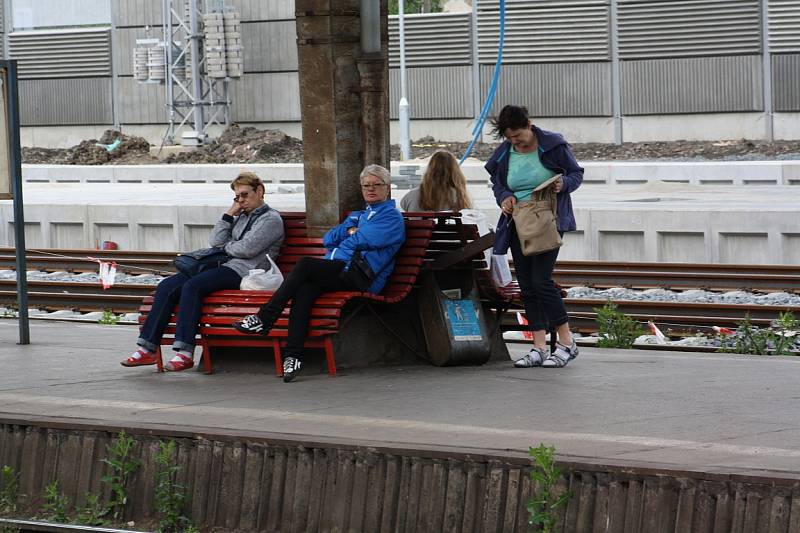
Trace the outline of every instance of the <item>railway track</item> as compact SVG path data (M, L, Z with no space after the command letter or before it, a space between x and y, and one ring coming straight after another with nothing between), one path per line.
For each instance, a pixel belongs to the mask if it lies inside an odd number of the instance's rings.
M788 265L717 265L670 263L657 264L574 261L560 261L554 276L563 287L588 286L597 288L622 287L645 289L661 287L676 290L704 289L709 290L755 290L761 292L779 291L800 294L800 267ZM790 307L750 304L689 303L616 300L619 310L640 322L651 320L660 324L669 324L681 329L702 328L713 326L735 326L749 314L754 324L765 326L782 312L798 310ZM98 283L28 280L29 306L45 310L69 309L84 312L108 309L116 313L136 312L143 296L155 289L151 284L119 284L105 291ZM86 255L121 264L120 270L126 272L126 265L134 266L129 271L136 274L138 268L171 272L174 252L148 252L77 250L44 250L50 255L29 251L27 268L49 271L96 271L97 265L86 260ZM596 329L596 309L604 306L605 300L567 298L565 302L573 325L581 331L590 332ZM0 304L16 303L16 285L14 280L0 280ZM14 268L14 248L0 248L0 269ZM514 315L506 315L506 325L514 330Z
M620 287L642 290L660 288L677 291L694 290L705 290L717 292L736 290L765 293L772 292L784 292L800 294L800 267L792 265L749 265L727 264L661 263L574 261L558 261L553 277L564 287L586 286L601 289ZM118 263L118 272L133 274L152 272L167 274L175 271L172 260L177 252L147 252L129 251L48 249L39 251L29 250L26 258L28 269L49 272L63 271L70 272L97 272L97 264L85 258L93 257ZM15 269L15 249L0 247L0 269Z

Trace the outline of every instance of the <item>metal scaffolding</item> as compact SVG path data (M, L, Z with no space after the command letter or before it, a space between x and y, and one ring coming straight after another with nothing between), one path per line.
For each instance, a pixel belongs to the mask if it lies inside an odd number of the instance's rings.
M229 126L230 121L229 77L217 78L208 75L206 65L206 51L201 23L204 13L221 13L226 9L223 0L207 0L203 3L199 0L163 0L163 28L166 71L166 101L169 123L165 140L174 144L176 134L187 124L193 124L193 130L183 132L182 144L203 144L207 138L209 128L214 125Z

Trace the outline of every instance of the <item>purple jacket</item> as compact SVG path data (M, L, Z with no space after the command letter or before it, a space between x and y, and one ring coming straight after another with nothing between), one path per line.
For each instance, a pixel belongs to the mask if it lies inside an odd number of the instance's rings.
M562 173L563 188L557 195L557 227L560 232L574 231L576 227L570 196L582 183L584 169L578 165L567 142L561 134L531 126L539 142L538 152L543 166L557 173ZM510 141L506 140L496 150L485 166L491 177L492 187L498 207L506 197L514 195L507 185L507 179L509 164ZM502 213L496 227L494 253L500 255L507 253L510 243L509 223L511 218Z

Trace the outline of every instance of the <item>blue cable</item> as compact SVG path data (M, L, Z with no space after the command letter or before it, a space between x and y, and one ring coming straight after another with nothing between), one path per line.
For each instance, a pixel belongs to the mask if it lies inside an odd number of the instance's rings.
M504 44L505 20L505 0L500 0L499 7L499 11L500 23L498 53L491 84L488 92L487 97L477 121L473 129L473 138L458 164L463 164L470 154L475 144L480 137L486 120L493 103L496 92L501 69Z

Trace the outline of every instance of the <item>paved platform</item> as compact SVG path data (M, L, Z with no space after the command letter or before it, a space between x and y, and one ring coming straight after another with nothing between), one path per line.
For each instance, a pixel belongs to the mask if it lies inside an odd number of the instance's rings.
M137 328L50 322L31 324L32 345L18 346L18 323L12 319L0 320L0 415L88 420L107 425L147 423L225 430L268 432L292 438L321 439L415 447L454 447L482 452L524 451L540 442L555 446L560 457L567 460L740 474L766 474L800 479L800 395L796 392L800 376L800 358L641 351L621 351L583 348L579 359L564 369L516 369L504 362L478 367L437 368L425 365L344 371L336 379L313 372L303 373L296 383L286 384L274 376L270 353L239 368L233 365L211 377L192 370L178 374L158 374L151 368L124 369L117 362L132 350ZM509 345L517 354L524 348Z

